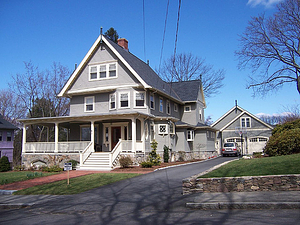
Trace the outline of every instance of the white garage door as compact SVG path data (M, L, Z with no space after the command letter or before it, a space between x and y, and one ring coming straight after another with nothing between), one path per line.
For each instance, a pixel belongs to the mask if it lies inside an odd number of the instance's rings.
M268 138L266 137L252 137L248 139L248 154L253 154L253 152L262 152L264 147L265 147L266 143L268 140Z

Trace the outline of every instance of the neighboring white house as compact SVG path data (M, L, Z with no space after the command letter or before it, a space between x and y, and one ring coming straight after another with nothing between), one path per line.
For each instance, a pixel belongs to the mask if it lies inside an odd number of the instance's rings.
M131 155L138 162L146 159L147 155L151 150L150 145L151 141L155 139L158 143L158 152L162 155L164 144L172 150L172 157L180 151L188 158L206 158L215 154L215 128L204 125L204 110L206 106L201 81L194 81L170 83L165 82L152 70L150 66L132 54L128 48L128 41L123 38L118 40L118 45L103 35L100 35L79 65L72 74L57 97L70 97L70 116L27 119L20 120L23 124L23 137L22 162L26 166L49 164L47 160L48 155L65 156L69 159L79 160L81 169L98 169L109 170L117 165L120 154ZM55 142L26 142L26 127L33 124L41 125L55 128ZM60 126L68 130L68 142L60 142L58 133Z
M265 145L272 133L272 126L264 122L252 114L242 108L238 106L232 108L220 118L212 124L212 127L218 130L216 144L219 154L221 154L223 144L227 142L235 142L239 144L242 148L244 154L253 154L253 152L262 152Z

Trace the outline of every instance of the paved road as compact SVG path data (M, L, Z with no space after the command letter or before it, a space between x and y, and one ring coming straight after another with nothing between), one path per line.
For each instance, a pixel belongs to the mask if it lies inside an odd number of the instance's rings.
M27 209L9 210L0 210L0 224L52 224L141 224L145 225L150 224L249 224L296 224L300 222L299 210L269 210L259 211L233 210L203 211L187 209L185 203L191 201L194 196L181 196L181 183L182 179L202 172L216 165L234 158L219 158L199 163L167 169L144 175L103 187L92 190L81 194L69 196L35 196L31 197L36 201L35 205Z

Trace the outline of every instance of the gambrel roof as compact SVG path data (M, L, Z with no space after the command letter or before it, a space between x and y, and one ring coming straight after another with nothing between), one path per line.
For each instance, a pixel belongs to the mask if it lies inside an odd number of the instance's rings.
M58 96L61 97L68 97L68 91L79 75L82 70L87 64L89 60L97 50L99 46L105 44L135 77L145 89L149 89L171 98L176 101L182 103L186 101L197 101L199 90L203 93L200 81L169 83L162 80L153 70L150 66L131 53L127 50L112 41L108 38L103 35L100 35L95 42L79 65L75 70L68 80L65 85L62 89ZM203 95L203 102L205 105L204 97Z

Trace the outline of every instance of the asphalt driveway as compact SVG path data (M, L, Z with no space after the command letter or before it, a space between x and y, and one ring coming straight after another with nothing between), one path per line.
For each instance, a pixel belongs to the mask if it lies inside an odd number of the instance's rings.
M32 199L36 199L36 204L29 208L16 210L0 210L0 224L85 224L186 224L197 224L210 221L209 212L203 212L187 209L184 204L195 197L191 196L182 196L181 191L182 179L197 174L223 162L231 160L236 158L225 157L227 158L220 157L215 159L183 166L166 169L143 175L127 180L122 181L106 186L91 190L87 192L76 195L62 196L32 196ZM231 216L223 210L215 219L215 222L206 224L225 224L225 221L231 218L235 220L244 215L239 212L239 217ZM276 220L280 223L285 221ZM299 215L297 210L296 218ZM276 213L277 217L280 214Z

